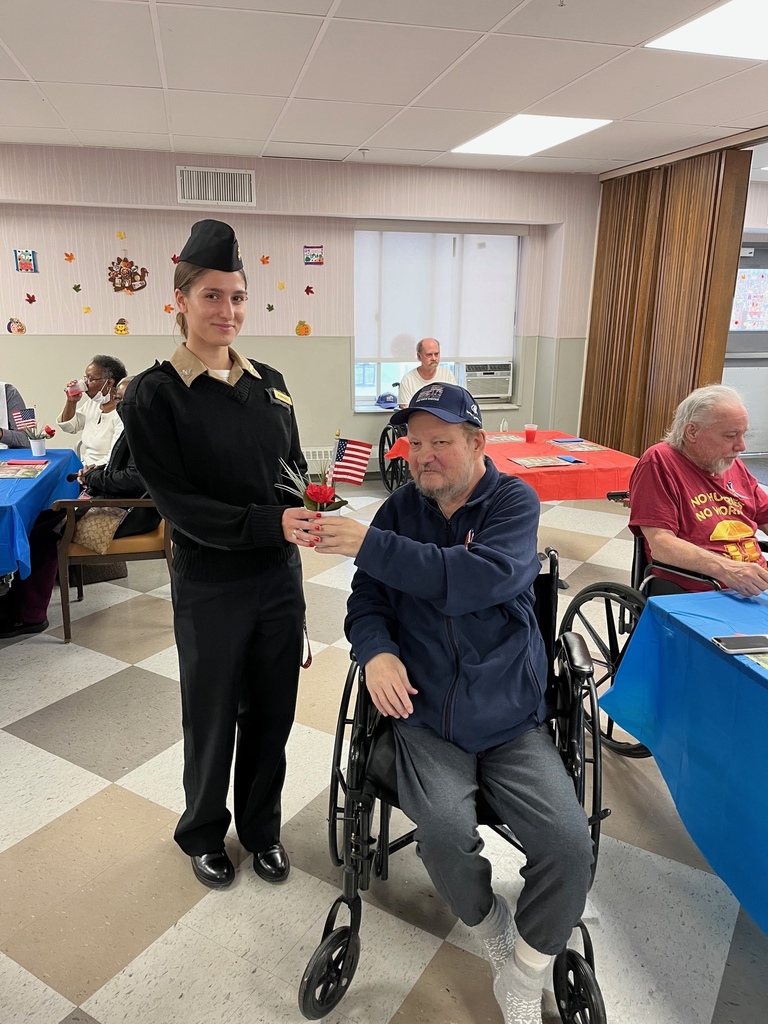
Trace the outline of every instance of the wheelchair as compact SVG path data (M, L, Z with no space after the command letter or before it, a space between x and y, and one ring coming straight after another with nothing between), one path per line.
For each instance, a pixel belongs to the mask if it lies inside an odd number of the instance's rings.
M320 943L308 963L299 986L298 1005L305 1019L318 1020L335 1008L348 990L359 962L362 907L360 892L368 890L373 874L385 882L389 873L389 857L415 841L415 829L393 840L390 836L391 809L398 806L395 771L395 743L390 719L379 715L366 689L363 669L353 662L344 686L335 737L328 812L329 853L333 866L342 868L342 892L329 911ZM536 618L546 647L548 669L546 696L549 724L553 739L587 814L594 850L592 880L597 862L601 822L611 811L602 808L601 750L599 733L592 739L591 752L587 753L585 705L594 719L598 705L591 662L581 636L566 633L556 638L558 552L547 548L545 566L534 584ZM562 1021L566 1024L606 1024L603 999L595 977L593 946L585 923L579 922L584 955L568 947L554 959L553 987ZM512 830L501 822L480 795L477 820L524 853ZM346 772L341 765L345 741L350 741ZM337 919L343 908L350 923L338 925ZM377 799L379 803L377 836L375 820ZM354 713L349 715L354 696Z
M643 537L635 537L630 586L609 582L591 584L578 593L571 601L562 619L560 629L563 634L575 630L586 638L595 669L595 685L599 698L612 686L628 643L649 597L686 592L686 588L652 574L652 570L657 568L683 579L694 580L718 591L724 588L715 578L656 561L647 561ZM614 735L615 723L602 710L595 719L588 707L585 716L589 729L597 722L603 746L620 755L631 758L647 758L652 753L643 743L622 740ZM629 492L609 492L607 499L624 503L629 499Z
M383 483L389 493L404 485L411 477L407 461L401 457L390 459L385 458L387 454L399 438L405 436L407 432L406 424L396 425L389 423L384 427L379 442L379 467Z

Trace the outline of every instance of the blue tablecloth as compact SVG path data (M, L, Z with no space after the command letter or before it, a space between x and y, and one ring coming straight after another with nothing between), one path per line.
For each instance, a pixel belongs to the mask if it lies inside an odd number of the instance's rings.
M55 500L78 497L79 485L75 482L67 483L66 476L79 470L83 465L72 449L49 449L44 458L48 460L48 464L40 476L30 479L0 479L0 576L17 571L23 579L30 573L30 560L28 535L39 513L50 506ZM0 461L32 458L28 449L0 449Z
M686 828L711 866L757 922L768 933L768 671L749 658L726 654L710 641L715 635L768 633L768 595L747 600L729 592L678 595L650 599L633 634L611 690L601 699L601 706L622 727L651 749Z

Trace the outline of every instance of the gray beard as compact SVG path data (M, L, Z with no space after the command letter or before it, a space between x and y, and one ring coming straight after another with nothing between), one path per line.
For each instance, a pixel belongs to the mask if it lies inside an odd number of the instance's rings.
M717 476L724 474L733 464L735 460L733 459L720 459L709 471L712 475Z
M472 473L471 468L464 479L454 484L433 488L424 487L419 480L415 480L417 488L427 497L431 498L440 504L449 504L463 493L468 487L472 478Z

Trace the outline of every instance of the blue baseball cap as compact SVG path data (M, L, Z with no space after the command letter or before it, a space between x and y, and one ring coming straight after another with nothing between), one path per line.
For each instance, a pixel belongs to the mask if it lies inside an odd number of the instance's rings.
M383 393L377 397L375 404L383 409L396 409L398 403L395 395L391 393Z
M482 427L482 419L476 400L466 389L454 384L436 382L422 387L412 398L407 408L398 411L389 420L394 425L406 423L412 413L419 411L427 412L449 423L459 423L466 422L478 427Z

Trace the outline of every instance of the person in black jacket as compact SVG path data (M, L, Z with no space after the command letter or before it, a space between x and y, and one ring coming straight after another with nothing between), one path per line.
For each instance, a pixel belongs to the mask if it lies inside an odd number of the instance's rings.
M104 465L85 466L78 474L78 480L83 488L83 494L96 499L141 498L148 493L145 485L139 474L124 432L122 432L113 445L108 463ZM119 526L114 536L118 538L149 533L159 525L161 517L155 508L132 508ZM115 390L116 411L121 415L120 404L134 376L127 376L120 381Z
M65 512L42 511L29 535L31 571L27 579L15 579L9 592L0 598L0 639L44 632L49 626L47 612L57 574L57 548ZM148 491L137 470L126 438L122 433L112 448L108 464L104 466L86 467L77 475L82 487L81 497L106 498L142 498ZM160 514L154 508L135 508L130 510L114 534L116 538L138 535L152 531L160 522ZM116 408L120 416L120 403L132 378L128 377L121 380L115 391ZM86 515L86 508L78 517Z
M291 868L280 839L281 793L286 771L285 749L294 716L303 639L304 604L298 546L313 543L306 528L315 515L279 489L282 461L306 473L291 396L281 374L270 366L243 358L231 346L242 327L248 295L239 247L231 226L209 219L196 224L180 255L174 278L177 321L184 339L171 358L148 369L134 380L123 403L124 426L139 470L164 519L171 524L174 547L172 595L181 684L186 808L174 834L179 847L190 857L195 876L211 889L230 886L236 872L223 844L231 819L226 800L236 738L234 777L234 816L240 843L254 854L253 869L266 882L282 882Z

